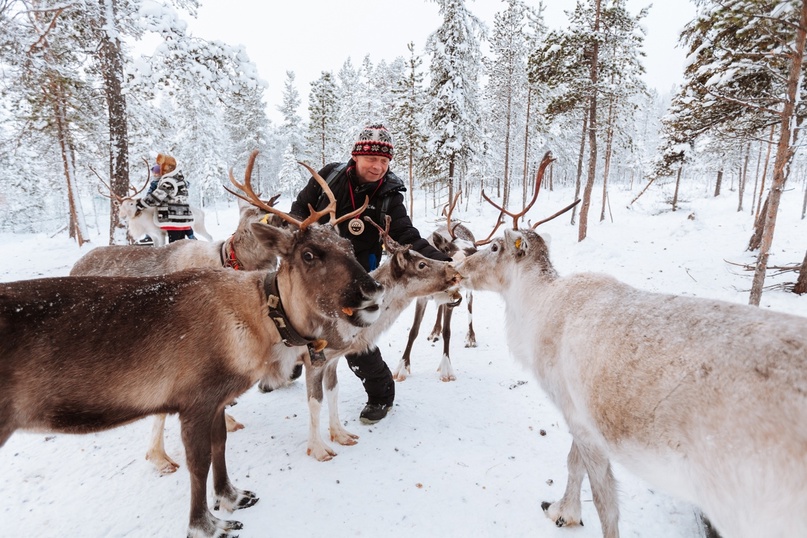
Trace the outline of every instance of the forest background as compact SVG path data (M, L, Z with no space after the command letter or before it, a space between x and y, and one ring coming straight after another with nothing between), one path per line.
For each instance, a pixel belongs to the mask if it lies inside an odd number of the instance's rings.
M693 0L697 13L680 34L687 56L681 85L664 96L644 83L644 21L651 6L631 13L626 0L581 0L569 3L566 26L552 29L546 24L543 3L504 0L492 20L482 23L465 0L435 0L441 20L420 51L412 41L405 55L375 62L370 53L356 63L350 58L310 81L304 105L294 71L287 71L280 103L266 103L266 85L244 47L194 36L188 23L201 7L199 1L100 0L96 3L31 0L0 0L0 232L65 232L82 244L109 218L109 243L126 243L125 229L101 181L120 197L147 180L147 163L158 151L173 153L192 184L192 202L206 208L232 199L223 189L230 167L241 168L252 149L261 151L252 179L261 192L292 197L306 181L297 160L317 166L345 158L359 127L382 119L396 139L395 170L410 187L410 207L415 189L427 191L435 210L462 191L464 203L477 202L483 189L506 207L523 205L542 154L551 149L557 160L547 173L546 188L571 184L582 202L572 218L583 242L590 219L607 219L610 187L617 184L638 190L669 182L676 185L669 209L676 210L679 183L694 182L718 197L725 189L738 197L738 211L748 211L756 223L748 248L759 251L751 302L758 305L782 191L805 186L804 162L799 152L799 130L805 116L803 76L805 1ZM328 35L307 36L301 23L301 36L326 47ZM271 121L268 109L278 110L281 120ZM807 271L802 267L800 284L807 287Z

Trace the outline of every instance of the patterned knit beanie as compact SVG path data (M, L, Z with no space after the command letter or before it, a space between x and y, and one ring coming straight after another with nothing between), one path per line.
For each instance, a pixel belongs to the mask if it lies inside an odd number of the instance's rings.
M383 156L392 159L394 153L393 140L391 135L387 129L381 124L375 124L364 127L354 145L352 153L353 156L365 155L372 156Z
M175 158L169 155L158 154L156 159L156 163L160 165L161 173L163 175L167 174L175 170L177 164Z

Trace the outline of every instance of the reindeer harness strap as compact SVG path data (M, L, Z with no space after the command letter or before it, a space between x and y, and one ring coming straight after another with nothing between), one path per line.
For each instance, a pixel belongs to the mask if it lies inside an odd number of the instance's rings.
M233 237L231 236L222 244L221 255L221 262L223 267L238 270L243 270L243 266L237 258L233 244Z
M271 272L267 274L264 285L269 309L268 314L275 325L280 335L283 342L287 347L302 346L307 346L312 365L323 365L326 359L323 351L327 344L327 340L307 338L301 335L294 329L286 314L281 300L277 283L277 272Z

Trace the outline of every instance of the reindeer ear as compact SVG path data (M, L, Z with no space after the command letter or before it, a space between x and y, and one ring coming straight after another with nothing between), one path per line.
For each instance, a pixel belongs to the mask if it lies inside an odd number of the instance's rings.
M386 262L390 264L391 275L394 280L397 280L403 276L405 270L406 262L405 251L401 251L397 250L399 251L390 252L390 256L388 262Z
M287 254L293 239L293 233L286 228L260 223L251 223L250 228L255 237L267 247L278 252L281 256Z
M436 248L442 252L447 252L447 246L450 241L441 234L437 232L433 232L431 236L432 243Z
M543 240L548 250L551 244L551 235L545 232L541 232L543 233L538 233L539 237Z

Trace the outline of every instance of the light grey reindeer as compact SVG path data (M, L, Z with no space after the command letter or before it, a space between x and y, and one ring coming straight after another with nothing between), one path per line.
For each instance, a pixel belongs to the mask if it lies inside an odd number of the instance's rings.
M227 240L212 242L182 240L164 246L151 248L129 245L99 246L88 252L75 263L70 272L70 276L157 276L192 268L231 269L250 271L276 269L279 253L272 249L253 232L253 224L261 222L278 226L283 220L276 215L239 199L240 219L235 231ZM155 418L146 457L161 474L174 473L180 465L166 453L164 442L165 414L157 414ZM252 151L245 170L245 182L249 183L250 178L258 152ZM229 414L225 414L229 433L244 427ZM279 195L266 202L268 206L273 207Z
M167 242L167 233L156 223L156 207L148 207L139 212L136 204L137 196L144 191L149 184L150 178L150 170L146 161L147 171L147 180L139 190L130 185L130 196L122 197L116 194L108 183L104 181L98 173L92 170L109 192L109 195L99 189L101 195L114 201L119 208L119 213L127 227L127 234L133 241L145 235L151 237L155 246L164 246ZM192 227L194 234L202 237L208 241L214 241L205 226L205 212L197 206L189 205L190 209L193 215Z
M651 484L701 508L721 536L737 538L778 538L807 536L807 318L727 302L646 292L622 283L607 275L587 273L559 277L550 260L546 241L531 229L519 229L515 227L457 266L469 288L498 292L504 299L507 338L512 355L533 372L545 391L562 412L574 439L568 457L568 483L560 501L542 504L545 513L559 526L581 524L580 487L587 473L605 538L618 538L619 501L610 461L615 460Z
M461 194L459 191L446 211L445 207L443 212L446 217L446 223L438 227L427 239L434 247L452 258L455 263L476 252L477 248L472 232L461 223L452 223L451 217ZM457 380L450 358L451 323L453 307L450 303L436 301L437 313L435 324L427 339L433 343L442 336L443 342L442 358L437 370L441 380L446 382ZM409 332L407 344L397 367L393 372L393 378L402 383L411 373L411 352L419 331L427 305L432 297L417 297L413 322ZM476 338L473 326L473 290L466 290L466 302L468 313L468 327L465 340L465 347L477 347Z
M323 367L312 367L308 353L303 357L305 366L307 392L310 416L307 453L320 461L330 460L337 453L324 442L320 434L320 414L323 398L323 389L327 396L329 413L329 429L330 439L342 445L353 445L359 437L344 428L338 414L338 382L336 370L339 358L345 354L362 352L375 346L375 342L395 321L403 310L417 297L428 295L433 296L436 302L456 304L462 301L458 291L461 276L450 263L430 259L410 249L409 245L401 246L388 235L391 218L386 216L386 229L382 229L369 217L363 218L378 229L388 255L388 260L369 274L384 287L385 292L381 307L381 315L375 323L360 330L356 336L345 349L329 345L325 350L326 361Z
M178 413L191 481L188 536L226 538L242 523L217 519L207 505L207 477L212 464L215 507L230 510L249 507L259 500L254 493L233 487L225 463L226 432L224 407L266 375L285 381L297 362L301 346L346 345L361 328L377 320L383 288L356 261L350 243L336 233L335 205L300 222L277 210L273 210L296 228L292 229L252 223L252 232L282 259L277 271L190 270L154 277L57 277L0 284L0 447L17 429L71 433L102 431L156 413ZM331 214L331 225L315 224L322 216Z

